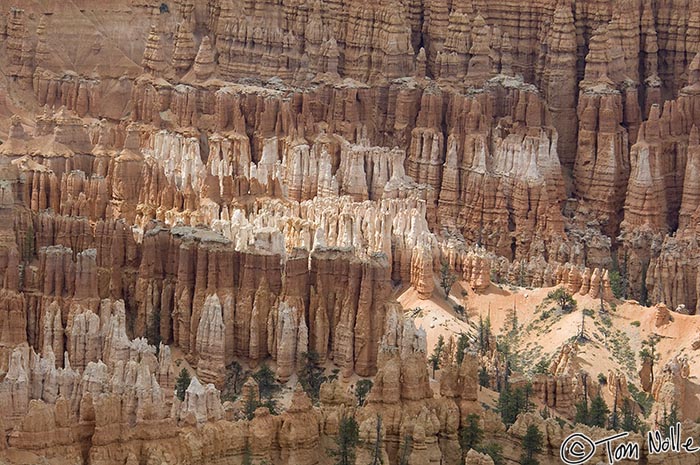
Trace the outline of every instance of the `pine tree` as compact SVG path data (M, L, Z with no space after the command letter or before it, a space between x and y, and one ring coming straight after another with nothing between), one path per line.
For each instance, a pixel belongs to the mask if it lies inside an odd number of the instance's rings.
M245 413L248 420L252 420L254 418L256 409L261 405L259 401L255 398L253 391L249 391L249 394L245 404Z
M247 441L243 452L243 456L242 460L241 465L253 465L252 453L251 450L250 446L248 442Z
M179 400L184 401L186 391L189 386L191 382L191 377L187 369L183 367L176 381L175 386L176 395Z
M574 422L587 425L589 424L589 414L588 403L586 399L585 399L575 405L576 412L575 415Z
M411 435L405 435L403 441L399 458L399 465L408 465L411 451L412 451L412 441L413 439Z
M268 399L259 405L267 408L270 413L270 414L275 415L278 413L277 410L277 404L275 400L273 399Z
M610 428L617 431L619 427L619 418L617 404L618 404L619 386L619 379L615 386L615 393L613 403L613 410L610 424Z
M583 342L587 340L586 336L585 335L585 318L589 312L591 313L593 312L588 309L583 309L581 313L582 313L582 315L581 324L579 329L578 340L579 342Z
M445 294L445 298L448 299L449 297L449 293L457 278L451 271L449 265L446 261L443 261L441 265L440 274L440 286Z
M478 377L478 381L480 386L485 387L489 387L490 382L490 378L487 371L485 366L483 365L482 365L479 372Z
M607 405L602 397L598 394L592 401L589 413L589 426L595 426L603 428L607 425L607 419L610 411Z
M641 305L646 306L650 305L648 294L648 289L646 284L647 268L648 264L643 264L641 274L640 295L640 299L639 301Z
M650 381L653 386L654 380L654 368L655 362L659 361L659 355L656 351L656 346L661 337L656 334L651 334L647 339L642 342L642 348L639 353L639 356L643 364L644 363L649 363L650 367L650 372L651 376Z
M659 430L665 437L669 437L670 433L670 428L680 421L678 414L678 408L675 402L671 405L671 410L672 411L668 412L665 404L664 408L662 420L659 424Z
M319 355L314 351L310 351L301 355L305 363L299 375L299 381L304 389L314 402L317 402L319 397L321 384L326 381L326 377L323 374L323 369L320 365L319 360Z
M504 460L502 454L503 449L498 443L491 442L479 447L478 447L477 451L483 454L490 456L493 461L494 465L504 465Z
M640 420L634 412L631 405L631 401L629 399L625 399L621 412L622 416L622 422L621 427L623 431L632 432L639 432L641 424Z
M555 290L551 292L547 295L547 299L555 301L559 306L563 314L564 313L570 313L576 309L577 302L573 298L563 287L560 287Z
M382 425L382 419L381 415L377 414L376 433L376 438L371 465L383 465L383 461L381 453L382 447L382 437L381 433Z
M330 451L330 455L336 458L335 465L354 465L355 461L355 449L359 440L359 428L356 420L352 417L343 416L340 421L337 439L335 440L337 448Z
M518 279L518 286L520 287L524 287L525 285L525 265L524 261L521 261L520 263Z
M517 311L516 307L515 302L514 302L510 320L511 326L510 332L509 332L511 336L515 336L517 333L519 327L518 324Z
M497 349L502 355L505 363L504 376L504 384L508 385L509 378L512 371L511 366L511 349L510 342L505 339L501 339L497 344Z
M30 221L26 232L25 237L23 251L23 260L26 264L31 260L35 253L35 236L33 224L33 221Z
M435 378L435 371L440 368L440 362L443 350L444 350L444 336L440 335L437 342L432 355L428 358L432 368L432 377Z
M479 315L478 334L479 352L482 356L485 352L486 340L484 332L485 327L484 326L484 321L481 315L482 314Z
M373 386L373 383L371 379L362 379L357 382L355 389L355 393L359 406L363 406L365 402L367 396Z
M464 457L470 449L475 449L480 443L484 435L483 429L479 426L479 415L472 413L467 416L465 425L459 429L459 441L462 452L462 456Z
M276 381L276 378L274 373L267 364L263 364L252 376L254 378L258 385L260 396L269 399L279 387Z
M455 357L456 359L457 365L461 365L465 355L465 351L467 350L469 343L467 335L465 333L461 333L458 339L456 349L456 353Z
M146 337L149 344L153 345L157 348L159 347L161 340L160 325L161 327L161 316L159 308L154 308L149 318L148 324L146 330Z
M625 298L623 290L622 278L620 272L616 270L614 270L609 273L609 278L612 292L615 297L619 299L623 299Z
M548 374L549 372L549 364L545 358L541 358L537 363L534 368L533 371L534 374Z
M524 410L525 402L525 396L523 390L519 388L512 390L508 384L505 385L499 396L498 407L503 423L507 426L513 425L519 413Z
M538 461L533 458L534 454L542 451L543 445L543 435L537 426L531 423L527 428L525 436L523 438L522 445L524 452L522 457L521 455L521 464L526 464L537 465Z
M479 350L482 356L483 355L490 350L490 346L491 329L490 314L485 318L487 319L482 319L481 314L479 319L478 334Z

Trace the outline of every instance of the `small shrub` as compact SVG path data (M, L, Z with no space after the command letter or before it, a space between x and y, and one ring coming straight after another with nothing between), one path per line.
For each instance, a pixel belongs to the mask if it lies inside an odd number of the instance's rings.
M598 376L598 380L599 384L604 385L608 384L607 383L607 379L606 377L603 373L599 373Z
M640 327L640 321L636 320L630 323L631 326Z

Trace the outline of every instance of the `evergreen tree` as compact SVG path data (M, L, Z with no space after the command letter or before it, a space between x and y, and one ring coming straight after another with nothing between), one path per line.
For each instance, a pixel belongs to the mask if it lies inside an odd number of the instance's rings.
M510 386L506 384L499 397L498 407L502 420L506 426L512 425L515 421L520 413L528 411L532 408L532 404L529 400L528 388L519 387L513 390L512 391Z
M646 306L650 305L648 294L648 289L646 284L647 268L648 264L644 263L642 266L641 276L640 293L640 299L639 301L641 305Z
M619 427L619 417L617 405L618 404L619 386L619 379L615 386L615 393L613 403L613 410L611 419L610 424L610 428L617 431Z
M485 318L487 319L482 319L481 314L479 318L478 333L479 352L483 355L490 350L489 344L490 346L491 329L490 314Z
M404 438L403 443L401 446L401 451L399 457L399 465L408 465L411 451L412 451L412 435L405 435Z
M577 423L588 425L589 421L589 416L588 403L586 399L585 399L580 402L575 404L576 413L575 414L574 422Z
M589 412L589 419L588 426L595 426L603 428L607 425L607 419L610 411L607 405L602 397L599 394L592 400Z
M381 433L382 425L382 419L381 415L377 414L376 433L376 438L371 465L383 465L383 461L381 453L382 447L382 437Z
M520 263L518 279L518 286L520 287L524 287L525 285L525 265L524 261L521 261Z
M257 383L261 397L269 399L279 387L276 381L276 378L274 373L267 364L263 364L252 376Z
M370 391L373 385L372 379L362 379L357 382L355 389L355 393L359 406L363 406L365 402L367 395Z
M537 363L534 368L533 372L535 373L533 374L545 374L549 373L549 364L545 358L541 358Z
M275 415L277 414L277 404L275 400L273 399L268 399L263 402L260 406L266 407L270 413L270 414Z
M176 395L180 401L184 401L186 391L189 386L191 381L191 377L187 369L183 367L176 381L175 386Z
M480 386L485 387L489 387L490 381L490 379L487 371L485 366L483 365L482 365L479 372L478 377L478 381Z
M254 393L250 391L245 403L245 413L248 420L252 420L255 414L255 410L261 405L259 401L255 398Z
M457 365L461 365L464 358L466 349L467 349L469 344L468 337L465 333L461 333L458 339L456 349L456 356L455 354Z
M479 352L482 356L485 352L486 340L484 333L485 328L484 325L484 321L480 313L479 317L478 332L478 336Z
M612 415L610 419L609 428L610 429L617 431L619 430L619 426L620 422L619 415L616 406L616 404L613 404L613 408Z
M632 409L631 402L629 399L625 399L621 412L622 416L622 422L621 427L623 431L633 432L639 432L641 425L641 423L639 419Z
M563 287L560 287L553 291L552 291L547 295L547 299L555 301L558 305L563 313L570 313L576 309L577 302L573 298Z
M430 363L432 368L432 377L435 378L435 371L440 368L440 362L443 350L444 350L444 338L441 334L438 339L437 343L432 354L429 358Z
M509 334L511 337L515 337L519 328L519 325L517 315L517 310L514 302L512 311L508 322L510 327Z
M580 326L578 336L578 341L582 343L588 340L588 339L585 334L585 320L586 316L591 316L593 315L593 311L589 309L583 309L581 313L582 313L581 325Z
M513 395L509 386L506 384L504 388L500 392L498 403L498 410L504 423L508 426L514 422L513 403Z
M447 300L449 297L449 293L457 278L451 271L449 265L446 261L443 261L441 265L440 274L440 286L444 293Z
M676 423L680 422L680 419L678 413L678 407L676 403L675 402L671 404L671 409L668 420L668 424L669 428L676 425ZM667 429L667 433L671 430Z
M149 344L154 345L158 350L161 340L160 328L161 324L161 313L159 308L154 308L149 318L148 324L146 330L146 337Z
M251 450L250 446L248 442L246 442L245 448L244 448L242 461L241 465L253 465L252 453Z
M494 465L504 465L504 460L502 454L502 448L498 443L491 442L477 448L477 451L483 454L490 456L494 463Z
M668 412L665 404L662 419L659 423L659 430L665 437L669 437L670 433L670 428L680 421L678 414L677 404L674 402L671 406L671 410L672 411Z
M497 351L501 353L505 362L504 377L504 384L507 385L509 380L510 374L512 373L511 362L511 349L510 342L506 339L500 339L497 343Z
M321 384L327 380L323 374L323 369L320 365L318 352L310 351L302 354L304 365L299 375L299 381L304 389L311 398L313 402L317 402L319 397L320 389Z
M336 439L336 448L330 451L331 456L336 458L335 465L354 465L355 461L355 449L359 440L359 428L356 420L352 417L343 416L340 421L338 435Z
M472 413L467 416L466 420L466 424L459 429L459 441L462 452L462 456L464 457L470 449L475 449L480 443L483 438L484 433L479 424L479 415Z
M646 339L642 343L642 348L639 353L639 356L643 364L644 363L649 363L650 366L651 382L652 386L654 382L654 368L655 362L659 361L659 355L656 351L656 346L661 337L656 334L652 334Z
M23 251L23 260L26 264L31 260L35 253L35 235L34 230L33 221L30 221L26 232L25 237Z
M542 451L543 445L543 435L537 426L531 423L527 428L525 436L523 438L522 445L524 452L521 458L521 464L537 465L538 461L533 458L534 454Z
M620 299L628 299L628 293L629 283L627 278L628 258L628 252L625 250L619 262L617 255L613 253L612 260L612 267L609 272L609 278L611 289L615 298Z
M619 271L614 270L609 273L609 278L612 292L616 299L622 299L626 298L623 286L622 277Z

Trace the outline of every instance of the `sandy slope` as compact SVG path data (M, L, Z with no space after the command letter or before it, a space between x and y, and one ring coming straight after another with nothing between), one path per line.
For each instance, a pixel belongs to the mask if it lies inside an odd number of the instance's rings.
M588 296L574 295L578 308L570 314L539 320L543 310L553 308L554 304L540 306L552 288L530 289L493 285L483 294L474 294L463 281L453 285L449 304L437 286L430 300L419 299L413 288L403 288L396 297L409 315L414 315L416 326L421 326L427 331L428 351L432 351L439 335L446 337L465 331L474 334L480 313L484 318L489 313L494 333L499 334L515 306L521 333L521 352L530 352L534 363L542 357L550 359L566 341L577 335L581 324L582 309L592 309L594 316L585 320L585 333L590 341L579 345L578 361L582 368L594 376L602 373L607 376L609 369L624 373L629 381L640 386L638 371L641 366L638 355L644 339L655 333L662 337L658 345L660 359L655 370L657 376L664 364L675 356L686 355L691 366L685 404L681 407L686 417L694 419L700 415L700 386L697 379L700 374L700 352L692 350L692 342L700 336L700 317L671 313L672 322L656 327L656 308L643 307L634 301L615 301L615 309L609 312L611 323L608 338L604 334L602 320L598 312L601 302ZM467 309L469 322L461 321L453 309L455 304L463 304ZM614 355L614 339L626 355Z

